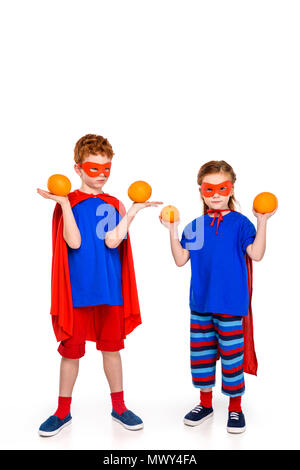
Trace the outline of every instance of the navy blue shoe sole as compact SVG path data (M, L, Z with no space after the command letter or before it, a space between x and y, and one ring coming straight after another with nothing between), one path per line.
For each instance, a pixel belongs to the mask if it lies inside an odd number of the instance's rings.
M184 424L188 426L196 426L203 423L203 422L212 417L214 413L212 411L211 413L199 420L195 421L184 418Z
M71 418L69 421L68 421L57 429L58 430L50 431L50 432L39 430L39 435L43 437L50 437L55 435L60 432L60 431L66 427L71 424L72 420Z

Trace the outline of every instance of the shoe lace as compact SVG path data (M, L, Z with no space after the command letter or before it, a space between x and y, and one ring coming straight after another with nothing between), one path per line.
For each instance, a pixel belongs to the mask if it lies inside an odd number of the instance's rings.
M237 412L230 412L230 419L235 420L239 420L239 413Z
M197 405L192 411L192 413L199 413L203 408L203 406L199 405Z

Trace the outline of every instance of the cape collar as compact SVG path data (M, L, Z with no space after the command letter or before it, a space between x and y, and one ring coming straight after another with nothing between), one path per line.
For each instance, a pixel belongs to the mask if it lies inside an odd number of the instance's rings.
M222 212L229 211L231 211L232 210L228 208L226 209L209 209L204 213L214 213L214 216L212 221L210 225L211 226L213 226L217 215L218 215L217 224L216 236L217 234L218 236L218 230L220 222L224 220L223 219Z

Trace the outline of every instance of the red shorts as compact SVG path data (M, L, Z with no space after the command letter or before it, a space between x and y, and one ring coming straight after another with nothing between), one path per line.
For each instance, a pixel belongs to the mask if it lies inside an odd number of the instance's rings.
M85 341L91 339L87 337L87 331L93 331L96 339L96 346L97 350L106 351L118 351L124 348L123 305L95 305L97 306L77 307L73 307L73 336L70 338L61 342L57 351L65 358L78 359L84 356L85 352Z

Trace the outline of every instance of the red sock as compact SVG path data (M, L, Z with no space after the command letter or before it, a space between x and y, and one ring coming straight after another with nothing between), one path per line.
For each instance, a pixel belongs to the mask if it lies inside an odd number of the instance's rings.
M203 407L207 408L211 408L212 406L212 391L208 392L203 392L201 389L200 394L200 403Z
M58 407L54 415L60 418L60 419L64 419L70 412L71 403L72 397L63 397L59 396L58 401Z
M230 397L228 410L231 412L231 411L240 412L242 411L241 406L241 396L236 396L238 397Z
M114 410L115 411L119 414L121 414L125 411L127 410L127 409L124 402L124 392L122 391L118 392L111 393L112 406Z

